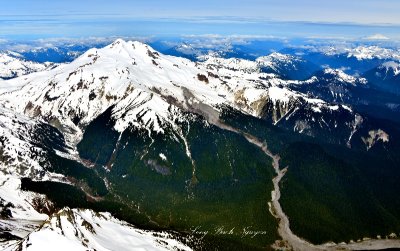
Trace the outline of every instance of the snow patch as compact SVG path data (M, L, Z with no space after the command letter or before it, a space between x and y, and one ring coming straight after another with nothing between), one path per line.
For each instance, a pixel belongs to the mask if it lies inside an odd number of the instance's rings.
M166 154L160 153L159 156L162 160L167 161L167 157L164 155Z

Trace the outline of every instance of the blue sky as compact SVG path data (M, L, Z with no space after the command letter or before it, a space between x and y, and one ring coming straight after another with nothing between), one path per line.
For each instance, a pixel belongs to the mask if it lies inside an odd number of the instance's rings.
M400 39L400 1L396 0L259 0L204 0L200 1L180 0L147 0L139 1L117 0L54 0L50 1L42 0L15 0L2 2L0 12L0 38L7 39L41 38L52 37L118 36L169 36L198 34L215 34L230 35L234 34L249 35L258 35L286 37L366 37L377 34L396 39Z

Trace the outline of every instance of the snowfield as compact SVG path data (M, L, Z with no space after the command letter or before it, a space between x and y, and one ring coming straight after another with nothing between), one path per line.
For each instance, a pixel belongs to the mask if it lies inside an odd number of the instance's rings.
M108 213L97 213L90 210L85 210L65 208L53 215L41 226L39 230L33 232L23 240L21 244L22 250L31 251L56 250L83 250L81 251L92 250L104 251L113 250L127 251L136 250L159 251L177 250L188 251L192 249L171 238L168 233L158 233L150 231L145 231L137 229L125 222L117 220ZM5 250L18 250L18 247L10 247Z

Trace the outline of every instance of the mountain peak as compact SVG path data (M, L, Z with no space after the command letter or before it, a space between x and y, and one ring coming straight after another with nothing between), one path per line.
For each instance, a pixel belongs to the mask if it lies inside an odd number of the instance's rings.
M266 56L259 57L257 60L259 62L268 62L272 61L285 62L297 61L301 61L301 58L287 54L283 54L278 52L274 52Z
M293 59L296 57L287 54L283 54L278 52L274 52L270 54L269 57L278 59L282 60L287 59Z
M390 61L383 63L381 66L381 68L386 70L386 72L392 71L394 76L396 76L400 74L400 64L394 61Z
M354 85L358 83L365 84L366 84L367 80L364 78L357 78L353 76L347 74L342 70L338 69L326 68L323 70L323 74L325 77L328 76L338 81L352 84Z
M124 50L128 52L137 51L145 51L145 52L149 51L151 52L155 52L155 50L146 44L139 41L126 41L122 39L119 38L109 45L103 48L104 49L112 49L116 51L123 49Z

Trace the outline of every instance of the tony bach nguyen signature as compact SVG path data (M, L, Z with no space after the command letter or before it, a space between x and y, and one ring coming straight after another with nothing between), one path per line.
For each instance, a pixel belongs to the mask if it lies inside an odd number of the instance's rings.
M253 227L245 227L241 229L238 229L234 227L232 228L227 228L223 226L219 226L214 228L215 229L204 229L203 230L201 226L198 226L190 228L191 234L199 236L202 240L205 236L210 235L237 235L241 237L242 238L248 237L253 238L259 235L267 235L267 231L263 230L255 230L251 228Z

